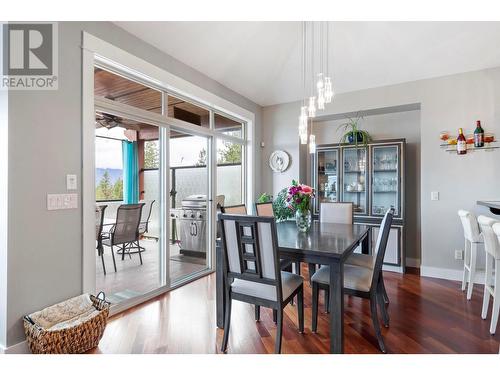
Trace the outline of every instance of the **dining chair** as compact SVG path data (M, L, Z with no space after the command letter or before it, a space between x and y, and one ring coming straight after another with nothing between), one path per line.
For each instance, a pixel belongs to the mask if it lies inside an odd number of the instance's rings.
M229 214L247 215L246 205L244 204L239 204L241 205L226 206L221 207L221 208L222 213Z
M262 217L256 216L220 214L218 222L222 236L222 247L224 259L224 269L226 306L223 337L221 351L226 353L230 328L232 299L256 305L270 308L277 311L277 329L275 345L275 353L281 353L284 307L297 295L298 320L299 332L304 332L303 278L299 275L280 270L276 225L274 217Z
M389 316L383 298L382 284L380 280L385 252L394 213L394 209L392 208L386 212L382 221L376 244L376 252L375 263L373 268L364 267L346 264L344 267L344 293L348 295L369 299L370 303L371 315L374 328L379 347L382 352L386 354L386 349L382 335L378 318L377 303L380 308L384 325L389 327ZM313 289L312 294L312 331L317 333L318 307L318 295L319 289L325 289L329 288L330 276L330 271L329 266L323 266L312 276L312 285Z
M110 247L112 252L115 271L116 273L116 265L113 247L121 245L121 250L122 260L124 260L125 255L128 245L138 242L139 236L139 227L141 218L141 214L144 203L139 203L135 204L124 204L119 206L117 210L116 221L111 228L109 232L109 237L103 240L103 245ZM141 265L143 264L141 252L138 250ZM131 257L130 252L128 252L130 259Z
M320 205L319 217L319 221L323 223L352 224L353 222L353 202L321 202ZM309 263L308 266L309 274L309 278L310 282L313 275L316 271L319 265L314 263ZM329 291L325 289L325 311L329 313Z
M482 310L481 316L483 320L487 318L490 296L493 297L493 304L491 321L490 326L490 334L495 334L500 310L500 221L494 219L486 216L479 216L478 221L483 237L486 257L485 262L485 277Z
M98 254L101 258L103 269L104 275L106 275L106 271L104 257L104 250L102 242L102 235L104 223L104 215L107 205L98 205L95 210L96 218L96 249Z
M255 211L258 217L259 216L263 216L274 217L273 204L272 202L266 202L264 203L255 203Z
M464 291L467 285L467 299L470 300L472 296L475 275L476 273L476 267L477 251L478 245L483 243L483 238L480 232L476 216L471 212L464 210L459 210L458 213L463 227L465 244L464 247L464 266L462 282L462 291Z

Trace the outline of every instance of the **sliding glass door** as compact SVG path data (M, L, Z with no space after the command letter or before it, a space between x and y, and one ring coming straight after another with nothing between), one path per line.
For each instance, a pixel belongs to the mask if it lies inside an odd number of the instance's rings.
M160 217L160 209L164 203L160 194L161 174L164 168L159 157L161 150L161 133L158 127L99 111L96 115L95 146L95 188L96 210L96 290L105 292L108 300L115 304L150 292L164 285L162 266L162 242L165 238Z
M176 130L171 130L169 143L170 157L170 226L171 230L170 237L169 273L171 284L174 285L188 278L209 268L210 254L209 238L212 223L210 189L209 138L197 135L193 135Z

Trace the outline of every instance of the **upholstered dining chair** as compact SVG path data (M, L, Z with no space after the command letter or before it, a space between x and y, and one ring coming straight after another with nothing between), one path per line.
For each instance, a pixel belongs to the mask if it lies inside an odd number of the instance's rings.
M275 353L281 353L284 307L297 295L297 300L299 331L304 332L303 280L301 276L280 270L276 226L274 218L243 215L237 215L219 214L219 224L222 237L222 247L224 259L224 269L226 304L224 330L221 351L225 352L227 348L230 328L232 299L256 305L270 308L277 311L277 329L275 345Z
M107 205L98 205L95 210L96 218L96 247L98 254L101 258L103 269L104 276L106 275L106 271L104 257L104 250L103 246L102 241L103 240L102 235L104 223L104 215Z
M499 316L500 308L500 221L494 219L486 216L479 216L478 221L483 237L486 256L485 278L484 287L482 311L481 318L486 320L487 316L490 297L493 297L493 303L490 327L490 334L495 334Z
M471 212L464 210L459 210L458 213L463 227L465 244L464 247L464 266L462 282L462 290L463 292L467 286L467 299L470 300L472 296L475 275L476 273L476 262L478 245L483 243L483 238L480 232L476 216Z
M320 205L319 221L323 223L351 224L353 223L353 202L321 202ZM310 282L312 277L316 271L319 265L312 263L308 263L309 277ZM328 290L325 290L325 311L329 313L329 299Z
M273 204L272 202L267 202L263 203L255 203L255 211L257 216L263 216L274 217Z
M139 240L139 227L141 218L141 214L144 203L139 203L137 204L123 204L118 207L116 216L116 220L109 232L109 237L103 240L103 245L110 247L112 252L115 271L116 273L116 264L114 256L114 246L121 246L122 261L124 259L127 247ZM141 252L138 250L141 265L143 264Z
M390 208L386 213L382 221L376 244L376 252L375 263L373 268L364 267L346 264L344 267L344 293L350 295L371 300L370 301L371 316L377 340L381 351L385 353L386 349L382 335L378 318L377 303L380 308L384 324L387 328L389 324L389 318L383 298L382 284L380 282L380 278L388 239L394 213L394 209ZM323 266L312 277L313 296L312 297L312 331L317 333L318 307L318 293L319 289L325 289L329 288L330 276L330 270L328 266Z

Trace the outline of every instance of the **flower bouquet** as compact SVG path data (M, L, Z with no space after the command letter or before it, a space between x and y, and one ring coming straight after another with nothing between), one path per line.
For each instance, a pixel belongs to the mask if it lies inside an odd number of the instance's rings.
M291 185L288 189L288 193L286 201L289 208L295 211L295 218L297 227L299 231L303 232L307 232L311 225L311 213L310 211L311 201L314 196L314 191L311 187L307 185L299 184L297 181L293 180Z

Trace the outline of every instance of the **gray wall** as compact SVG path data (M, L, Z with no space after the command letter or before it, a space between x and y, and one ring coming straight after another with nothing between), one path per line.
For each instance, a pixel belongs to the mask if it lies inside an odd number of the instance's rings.
M420 259L420 110L408 111L364 116L360 122L361 128L368 131L374 140L405 138L407 142L405 166L406 176L406 218L407 222L406 241L406 257L412 259ZM338 143L343 132L338 127L347 120L344 119L315 122L313 127L317 144ZM311 173L310 169L311 163L309 154L307 154L307 169L308 183L312 183L310 179Z
M440 147L439 132L446 129L456 134L458 127L464 127L468 133L473 130L476 120L481 119L485 129L500 136L500 68L491 69L354 92L338 94L331 105L326 108L324 115L330 115L420 103L421 169L421 226L422 270L423 274L431 274L437 270L442 274L459 275L463 262L454 259L454 250L463 248L462 231L456 211L460 208L488 214L486 210L476 205L477 199L500 199L500 151L471 153L463 157L443 151ZM300 159L307 158L307 153L298 151L298 140L297 131L300 102L263 108L263 135L266 145L262 157L262 190L276 191L301 174ZM267 158L272 149L284 149L292 154L292 167L281 175L272 174L267 165ZM440 201L430 201L430 191L440 191Z
M21 321L22 315L82 293L82 209L62 211L46 211L46 193L65 192L65 175L69 173L77 174L80 186L82 165L82 135L81 112L82 105L81 60L82 31L86 31L244 108L254 113L256 117L256 140L260 139L261 107L129 34L122 29L110 23L88 22L60 22L59 27L59 89L55 91L9 91L9 152L8 267L6 337L5 345L11 346L25 339ZM256 162L256 177L260 177L260 158Z

